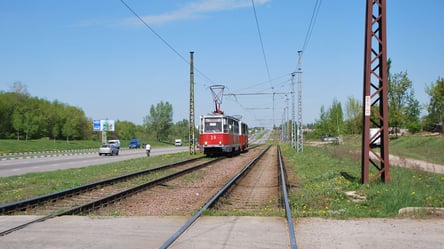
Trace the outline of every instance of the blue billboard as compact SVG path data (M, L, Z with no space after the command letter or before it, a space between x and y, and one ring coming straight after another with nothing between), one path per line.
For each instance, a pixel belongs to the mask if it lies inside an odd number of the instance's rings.
M115 124L114 120L94 120L93 123L93 131L115 131Z

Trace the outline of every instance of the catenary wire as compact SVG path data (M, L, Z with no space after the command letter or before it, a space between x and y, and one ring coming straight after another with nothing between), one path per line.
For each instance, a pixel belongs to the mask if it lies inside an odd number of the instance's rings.
M305 51L307 47L311 37L319 12L322 1L323 0L317 0L315 4L311 18L306 34L304 41L303 48L302 46L302 51Z
M189 65L190 63L187 59L178 52L170 43L159 34L132 9L124 0L120 0L121 3L142 23L146 27L157 37L171 50L186 63ZM209 82L214 84L215 81L212 80L198 69L194 65L194 70L197 72L204 78Z
M271 80L271 76L268 64L267 59L265 52L263 41L260 29L259 23L255 6L254 1L255 0L251 0L254 13L256 24L258 34L261 46L263 57L267 72L268 78L269 81L272 88L273 88L273 85Z

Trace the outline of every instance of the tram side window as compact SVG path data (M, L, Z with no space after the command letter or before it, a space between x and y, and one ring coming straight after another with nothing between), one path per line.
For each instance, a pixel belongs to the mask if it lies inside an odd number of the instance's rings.
M221 120L219 119L206 119L205 122L205 132L212 132L217 133L215 132L220 132L222 131L222 127Z
M230 127L229 120L226 118L224 118L224 133L229 133L230 131Z
M234 122L234 134L239 134L239 130L240 132L239 127L239 123L235 121Z

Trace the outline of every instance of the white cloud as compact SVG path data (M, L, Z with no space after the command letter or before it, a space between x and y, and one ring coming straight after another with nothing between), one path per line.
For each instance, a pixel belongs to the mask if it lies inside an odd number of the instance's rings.
M215 12L228 10L242 8L251 7L251 0L202 0L190 3L189 3L176 10L155 15L150 15L142 16L141 13L138 13L145 22L150 25L156 25L168 23L177 21L190 20L200 18L205 14L211 12ZM129 25L141 25L140 21L136 18L131 18L124 21ZM262 5L272 0L256 0L254 5Z

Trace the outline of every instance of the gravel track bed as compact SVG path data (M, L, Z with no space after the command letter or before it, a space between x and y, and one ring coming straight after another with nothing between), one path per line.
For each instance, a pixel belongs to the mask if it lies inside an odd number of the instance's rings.
M257 163L248 173L245 177L240 180L233 188L226 197L223 198L224 200L220 202L216 208L219 211L234 212L251 211L269 211L279 209L279 173L277 157L277 147L272 147Z
M167 182L165 184L154 187L101 209L96 211L93 215L109 215L144 216L181 215L191 215L202 206L225 184L236 174L242 169L244 165L250 161L261 152L263 148L252 149L248 152L235 157L225 159L212 165L181 177Z
M48 202L44 205L23 211L14 213L14 215L48 215L63 210L67 210L80 205L104 198L111 195L116 194L145 182L151 181L166 175L193 167L204 162L201 160L197 160L186 164L172 167L171 168L153 172L145 175L141 175L133 178L120 181L110 185L100 186L85 192L74 194L70 196L66 196L62 199L58 199L55 201Z

